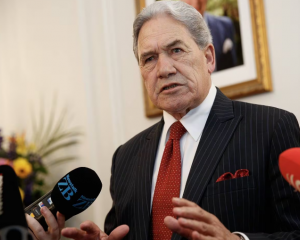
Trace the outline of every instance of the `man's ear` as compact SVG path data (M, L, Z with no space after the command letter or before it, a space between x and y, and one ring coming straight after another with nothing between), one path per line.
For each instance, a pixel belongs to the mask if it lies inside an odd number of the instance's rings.
M205 55L208 69L208 71L210 74L214 71L215 67L215 50L213 45L211 44L210 44L206 47L205 51Z

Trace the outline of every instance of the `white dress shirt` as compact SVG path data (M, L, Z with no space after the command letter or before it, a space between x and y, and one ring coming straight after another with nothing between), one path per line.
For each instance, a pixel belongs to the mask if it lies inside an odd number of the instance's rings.
M211 87L207 96L203 102L197 107L189 111L185 116L180 119L180 121L187 131L180 140L181 161L182 163L181 176L180 197L182 197L190 170L202 133L211 109L216 96L217 91L215 86L211 83ZM160 139L157 153L155 161L152 182L150 212L152 208L153 197L158 175L160 165L164 150L169 137L169 130L172 124L177 121L175 118L168 113L164 111L163 113L164 121L164 125Z

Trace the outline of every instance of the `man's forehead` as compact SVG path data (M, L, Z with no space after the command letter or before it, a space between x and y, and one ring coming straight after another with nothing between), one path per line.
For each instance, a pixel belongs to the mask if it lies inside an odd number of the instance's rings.
M189 38L193 39L186 27L169 17L167 21L163 21L163 19L156 18L152 20L152 19L145 23L140 32L138 39L138 45L139 53L149 50L156 47L165 48L171 45L175 42L178 44L187 42Z
M139 39L141 42L145 38L152 37L156 37L163 36L167 34L176 34L187 31L186 27L182 24L176 20L175 20L170 17L156 17L144 23L144 24L141 28L139 35Z

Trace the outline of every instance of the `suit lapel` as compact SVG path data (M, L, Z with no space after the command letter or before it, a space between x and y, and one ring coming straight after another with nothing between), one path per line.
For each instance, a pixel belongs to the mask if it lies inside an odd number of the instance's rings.
M135 186L135 204L134 208L138 210L134 212L135 229L136 227L135 233L138 235L135 235L134 239L149 239L150 215L151 188L152 184L152 178L155 160L159 141L164 123L162 119L145 138L142 138L140 144L141 148L137 156L137 176Z
M232 101L222 94L218 88L217 91L217 95L203 131L202 136L193 161L183 196L183 198L187 199L196 203L199 203L202 197L207 185L210 180L221 157L242 117L243 116L235 116L234 114Z

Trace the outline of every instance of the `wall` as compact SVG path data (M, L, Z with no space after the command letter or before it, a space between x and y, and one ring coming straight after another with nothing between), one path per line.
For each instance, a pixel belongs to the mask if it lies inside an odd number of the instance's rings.
M26 1L11 0L0 2L0 30L1 34L0 51L0 74L1 104L2 104L0 125L5 134L24 131L31 136L32 111L36 117L40 114L40 109L44 109L48 120L51 103L56 93L58 97L57 111L59 112L66 108L68 112L67 126L79 126L85 134L82 138L80 147L70 149L59 154L70 154L78 156L78 161L53 167L47 180L48 186L53 186L57 180L73 168L80 166L93 166L91 155L92 150L90 132L88 128L88 123L91 113L87 107L89 89L87 89L83 76L84 72L80 36L78 22L77 3L73 1ZM93 219L93 212L90 208L82 217L88 219ZM79 224L74 217L73 224Z
M248 97L241 99L243 101L279 107L294 113L300 122L300 108L299 104L300 100L299 92L300 86L300 71L298 67L300 62L299 58L300 48L300 31L296 29L295 24L300 20L300 16L297 13L297 8L300 7L300 1L294 0L285 1L283 6L283 2L278 0L265 0L265 14L267 30L267 34L269 45L269 50L273 88L273 92Z
M62 153L76 153L78 160L52 168L48 181L53 184L64 174L75 167L84 166L93 168L99 175L103 183L103 190L99 197L89 210L68 221L67 225L79 227L80 222L88 219L93 220L102 227L105 216L111 205L109 190L109 174L112 154L117 147L140 131L154 123L160 118L148 119L144 116L142 85L137 64L132 51L132 25L135 15L135 0L43 0L0 0L0 127L7 133L26 130L30 136L30 124L32 120L30 112L33 107L36 113L41 106L48 114L54 94L58 94L58 109L68 108L70 126L80 126L84 134L80 145ZM295 23L300 22L300 17L297 12L300 6L300 0L290 0L282 1L278 0L265 0L266 18L274 91L241 99L249 102L280 107L295 113L300 120L300 108L298 107L300 83L299 55L300 51L300 32L296 30Z

